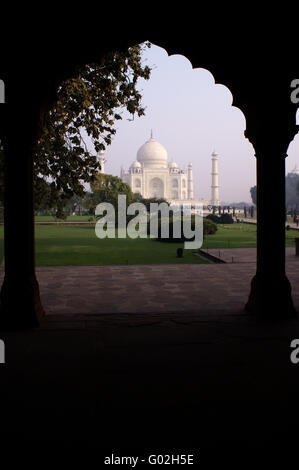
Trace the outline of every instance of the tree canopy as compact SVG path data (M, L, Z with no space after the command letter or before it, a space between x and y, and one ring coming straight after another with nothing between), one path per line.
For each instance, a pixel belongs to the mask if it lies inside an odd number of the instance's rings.
M298 205L299 203L299 195L297 189L297 188L299 184L299 175L292 173L288 173L286 177L286 207L293 207Z
M169 204L167 200L163 198L158 198L154 197L150 198L145 198L139 193L134 193L134 202L139 202L143 204L146 208L147 212L150 213L151 205L153 203L159 204L163 203Z
M250 191L251 197L253 204L257 205L256 204L256 192L257 188L256 185L252 187L251 186Z
M142 96L136 85L139 78L147 80L150 78L151 68L142 62L142 50L150 46L149 42L129 48L127 51L109 53L101 64L88 64L79 71L78 77L66 80L58 89L58 98L55 105L46 116L43 134L36 145L34 165L35 203L40 205L45 198L51 206L55 205L60 213L66 201L76 194L82 197L86 192L85 184L94 182L101 165L96 157L97 153L111 143L113 136L116 132L115 123L122 118L122 114L126 110L131 114L133 119L135 115L141 116L145 114L145 109L141 103Z
M84 204L86 208L94 210L97 205L103 202L111 203L117 211L118 195L126 195L126 202L127 206L134 201L134 195L129 185L125 183L118 177L106 174L99 173L91 184L91 192L86 196Z

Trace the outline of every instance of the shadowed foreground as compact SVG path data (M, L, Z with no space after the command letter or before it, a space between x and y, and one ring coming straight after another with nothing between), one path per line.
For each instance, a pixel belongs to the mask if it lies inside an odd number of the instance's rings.
M178 267L174 266L53 267L37 269L43 302L47 313L40 328L21 332L0 332L6 347L6 364L0 364L1 442L1 452L7 452L10 458L37 464L53 458L54 469L65 457L67 465L82 458L81 468L101 468L105 456L113 455L146 457L151 454L175 454L194 453L198 468L214 469L216 464L239 468L257 468L260 464L268 468L271 462L281 462L282 468L296 457L297 439L299 376L299 366L290 361L290 342L299 336L299 319L263 323L242 311L254 269L254 260L236 263ZM287 258L287 272L292 283L294 303L299 307L298 260L290 249ZM147 466L140 462L138 468Z
M290 362L290 340L299 336L299 320L270 324L257 322L251 317L242 314L210 313L195 317L186 315L171 321L167 316L155 326L155 318L134 314L120 322L97 317L84 316L84 327L80 316L46 317L40 329L19 333L1 333L6 345L6 364L1 366L1 423L3 451L10 452L10 459L19 458L23 461L38 462L40 453L43 459L62 459L62 453L69 463L82 457L85 464L95 462L95 468L101 468L105 454L146 456L151 453L195 453L199 468L212 468L216 462L247 469L246 464L258 464L291 457L297 446L299 366Z

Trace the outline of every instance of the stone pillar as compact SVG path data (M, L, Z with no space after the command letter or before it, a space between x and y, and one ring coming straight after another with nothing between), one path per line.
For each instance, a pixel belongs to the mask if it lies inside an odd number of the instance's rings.
M251 136L250 140L255 147L257 168L257 260L256 273L252 280L249 298L245 308L247 312L254 313L261 317L278 318L286 318L295 316L296 314L291 295L291 287L285 271L285 160L287 148L291 139L279 137L279 128L276 132L263 132L259 135Z
M21 111L16 108L11 117L11 122L15 121L17 116L22 125L18 127L8 123L3 138L3 144L5 156L5 190L4 213L4 231L5 275L0 295L0 329L19 329L38 326L40 319L44 314L39 295L39 288L35 273L34 244L33 180L33 155L34 143L38 136L39 113L40 109L38 104L31 103L28 107L23 107Z

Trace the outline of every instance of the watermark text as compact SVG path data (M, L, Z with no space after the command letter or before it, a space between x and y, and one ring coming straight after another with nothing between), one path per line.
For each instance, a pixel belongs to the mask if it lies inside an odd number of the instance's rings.
M105 202L98 204L95 210L95 216L100 218L97 222L95 228L96 236L101 239L106 238L124 238L128 237L134 239L151 237L149 238L177 239L184 242L184 249L197 249L201 247L203 242L203 208L202 204L169 205L165 202L159 203L151 203L149 212L144 204L139 202L126 205L126 195L118 195L118 203L116 208L110 203Z
M291 81L290 87L294 89L291 93L290 98L292 103L297 104L299 103L299 79L295 79Z

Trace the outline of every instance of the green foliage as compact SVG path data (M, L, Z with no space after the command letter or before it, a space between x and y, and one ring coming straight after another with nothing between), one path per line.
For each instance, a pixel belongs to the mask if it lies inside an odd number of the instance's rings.
M233 224L234 222L232 215L228 213L225 213L220 216L220 220L219 223L224 224Z
M215 214L210 214L206 216L206 219L215 223L216 224L230 224L234 223L234 221L232 215L228 213L224 213L219 216L218 216Z
M163 219L159 219L158 228L158 234L157 241L171 242L169 243L178 242L193 241L194 237L190 239L185 238L183 231L182 225L181 225L181 231L182 237L177 239L174 235L174 228L173 230L174 222L173 217L169 217L169 222L168 220L164 222ZM213 221L203 218L203 235L211 235L216 233L217 229L217 225ZM162 223L169 224L169 238L163 238ZM195 227L195 218L200 216L191 215L191 230L194 231ZM182 219L181 220L181 224L182 224Z
M217 224L211 220L204 218L203 221L203 234L206 235L211 235L215 234L218 228L217 229Z
M121 180L120 178L112 175L97 173L95 180L91 184L91 188L92 192L88 194L86 198L84 203L86 208L91 209L91 214L99 203L106 202L112 204L117 212L118 199L118 195L126 195L126 202L127 206L133 202L134 196L129 185Z
M251 186L250 191L251 197L253 204L257 205L256 204L256 192L257 188L256 185L252 187Z
M147 212L150 213L150 206L153 202L154 203L158 204L165 203L169 206L169 204L167 200L163 198L154 198L156 197L150 198L145 198L139 193L134 193L134 201L132 202L139 202L143 204L146 208Z
M220 220L221 214L221 212L218 213L220 214L218 217L217 215L212 213L213 214L209 214L204 218L207 220L209 220L215 223L215 224L219 223L219 218Z
M67 200L75 194L83 197L86 192L84 183L92 183L101 167L96 157L96 153L111 144L112 138L116 132L115 121L122 119L122 111L128 111L133 117L145 115L145 109L141 104L141 95L136 86L139 78L149 80L151 68L142 64L142 50L151 45L147 43L131 48L122 52L109 53L101 64L88 64L80 70L77 77L66 80L58 89L58 98L56 104L46 116L43 134L37 144L35 152L34 173L36 203L40 204L44 196L60 213ZM92 144L93 150L88 147L86 141L87 136ZM51 181L50 189L45 185L45 181Z
M299 205L299 175L293 173L289 173L286 177L286 207L292 207L298 205Z

